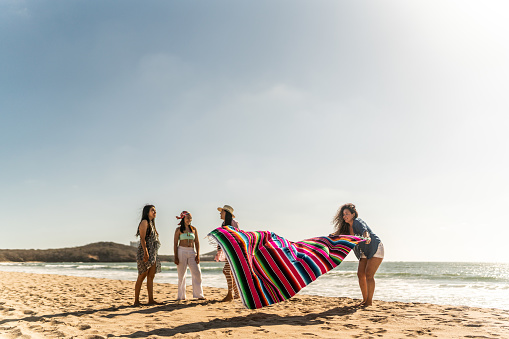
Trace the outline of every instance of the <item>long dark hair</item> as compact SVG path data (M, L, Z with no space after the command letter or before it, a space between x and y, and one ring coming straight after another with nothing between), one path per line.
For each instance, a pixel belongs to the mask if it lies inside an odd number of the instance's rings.
M228 211L223 209L223 210L225 213L225 217L224 221L222 225L225 226L231 226L232 224L233 217L231 213Z
M146 220L149 225L150 225L151 222L149 218L149 213L151 209L156 207L153 205L148 204L143 207L141 220L140 223L140 225L143 220ZM141 235L140 234L139 229L139 225L138 227L136 235L137 236ZM155 217L153 221L152 219L152 223L154 226L155 229ZM157 234L157 231L156 232Z
M184 233L186 226L185 227L185 222L184 220L185 216L181 219L181 220L179 224L180 226L180 232L183 233ZM190 223L189 227L191 231L192 233L193 231L193 227ZM189 214L191 213L187 213L186 215Z
M335 234L340 235L344 234L349 236L350 232L349 226L350 225L345 222L343 217L343 213L345 209L349 210L354 216L354 219L358 217L358 213L354 204L350 203L349 203L342 205L338 210L332 222L334 226Z

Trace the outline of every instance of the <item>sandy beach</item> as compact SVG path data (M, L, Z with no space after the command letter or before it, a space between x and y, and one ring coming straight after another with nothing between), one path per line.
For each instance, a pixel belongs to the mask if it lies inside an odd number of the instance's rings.
M132 307L134 282L127 281L54 275L0 272L0 338L158 338L162 337L189 338L248 338L284 336L290 338L304 337L333 338L398 338L421 337L456 338L509 338L509 311L504 310L436 305L431 304L376 301L374 306L366 308L354 307L359 300L346 298L333 298L299 295L283 303L258 310L246 310L240 301L225 303L219 301L226 292L221 288L205 288L206 301L191 300L176 302L176 285L156 283L154 288L156 298L162 305ZM142 291L142 302L147 302L145 284ZM192 295L189 288L188 296Z

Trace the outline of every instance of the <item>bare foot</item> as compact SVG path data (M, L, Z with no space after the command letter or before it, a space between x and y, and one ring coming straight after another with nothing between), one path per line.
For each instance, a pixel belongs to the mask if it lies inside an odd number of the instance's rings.
M158 302L154 300L150 300L147 305L158 305L163 304L162 302Z
M356 305L356 307L364 307L366 302L364 301L362 301L362 302Z
M200 297L202 298L197 298L197 300L206 300L206 298L204 297Z
M227 294L226 297L221 301L224 302L225 302L233 300L233 298L231 294Z
M140 303L139 301L135 301L133 305L134 307L138 307L142 305Z

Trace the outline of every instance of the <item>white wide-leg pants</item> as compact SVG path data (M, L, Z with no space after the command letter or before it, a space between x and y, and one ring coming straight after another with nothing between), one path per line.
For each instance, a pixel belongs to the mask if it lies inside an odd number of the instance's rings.
M204 298L202 286L201 270L199 264L197 264L195 260L196 254L194 247L186 247L178 246L178 255L179 263L177 268L178 270L178 300L182 300L186 299L186 275L187 267L189 266L191 273L192 278L193 298Z

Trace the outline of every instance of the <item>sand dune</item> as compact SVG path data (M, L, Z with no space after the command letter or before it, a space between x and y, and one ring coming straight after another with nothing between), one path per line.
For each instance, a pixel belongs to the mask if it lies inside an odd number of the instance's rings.
M239 301L227 303L219 302L226 290L215 288L205 288L207 301L191 300L176 302L176 285L155 283L155 296L163 305L132 307L134 282L125 281L52 275L0 272L0 337L9 338L147 338L173 337L178 338L252 338L261 337L310 338L408 338L417 337L460 338L509 338L509 311L477 308L445 306L426 304L376 301L374 306L366 308L355 308L357 300L346 298L331 298L299 295L286 302L258 310L246 310ZM142 302L147 299L146 290L142 290Z

